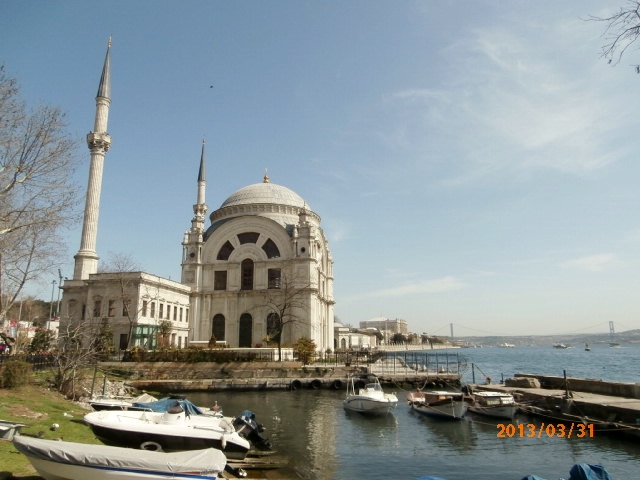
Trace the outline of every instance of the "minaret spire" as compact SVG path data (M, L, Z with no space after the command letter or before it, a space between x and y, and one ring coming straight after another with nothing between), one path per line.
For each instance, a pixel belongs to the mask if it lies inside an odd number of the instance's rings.
M109 38L108 45L96 99L96 110L94 128L87 136L87 144L90 151L90 166L80 249L75 256L74 280L88 279L90 274L97 272L98 258L96 248L99 208L104 161L105 155L111 144L111 138L107 131L109 111L111 100L110 58L111 38Z
M205 147L206 143L203 138L197 185L197 197L196 204L193 205L194 218L192 220L192 233L201 234L204 232L205 216L208 208L205 202L206 178Z

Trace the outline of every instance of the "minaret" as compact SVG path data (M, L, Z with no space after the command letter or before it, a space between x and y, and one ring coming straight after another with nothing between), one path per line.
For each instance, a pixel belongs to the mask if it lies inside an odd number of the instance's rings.
M196 204L193 205L194 216L191 221L192 227L185 232L183 241L182 282L195 288L199 283L202 267L202 247L204 242L205 222L208 207L205 202L206 175L205 154L205 141L203 140L197 184L197 195Z
M197 184L198 184L197 193L197 203L193 206L194 216L192 223L192 231L204 232L205 215L208 209L205 203L206 174L205 157L205 141L203 138L200 163Z
M97 272L98 258L96 246L100 197L104 161L105 155L111 144L111 138L107 131L109 109L111 101L110 94L110 58L111 38L109 38L108 45L96 100L96 111L94 128L87 136L87 142L91 157L82 233L80 249L75 256L74 280L81 280L88 279L89 275Z

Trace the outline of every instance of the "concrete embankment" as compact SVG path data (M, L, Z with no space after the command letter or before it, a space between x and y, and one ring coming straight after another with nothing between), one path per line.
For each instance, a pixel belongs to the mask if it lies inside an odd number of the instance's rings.
M524 412L543 417L551 421L593 423L600 432L608 431L640 436L640 385L631 383L609 382L599 380L570 378L528 374L516 374L515 378L506 380L504 385L473 385L471 389L505 391L511 393L521 405Z
M397 369L391 372L372 371L369 366L305 366L298 362L235 362L224 363L140 362L123 363L111 362L100 363L100 370L126 378L127 384L140 390L163 392L234 390L286 390L306 388L318 389L322 388L345 389L350 376L375 372L382 384L397 384L415 386L422 386L426 383L431 383L435 386L459 385L459 375L454 373L421 371L409 368Z

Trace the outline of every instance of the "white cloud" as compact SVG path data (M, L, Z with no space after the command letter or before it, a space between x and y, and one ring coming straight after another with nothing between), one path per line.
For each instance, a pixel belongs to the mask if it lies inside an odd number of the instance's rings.
M466 287L467 285L456 278L452 276L446 276L441 278L406 284L396 287L374 291L363 295L359 298L398 297L419 294L433 294L447 292L461 289Z
M617 255L610 253L603 253L605 254L600 254L573 259L565 262L560 265L564 268L570 268L594 272L602 271L618 263Z

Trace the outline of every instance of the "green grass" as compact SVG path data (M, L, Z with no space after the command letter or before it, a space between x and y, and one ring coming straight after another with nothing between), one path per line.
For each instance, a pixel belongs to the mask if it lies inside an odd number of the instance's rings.
M61 439L74 442L100 444L89 428L83 421L83 417L88 411L68 400L58 393L34 384L14 389L0 389L0 419L19 422L25 424L21 431L22 434L36 436L42 432L42 438L49 439ZM7 471L12 473L14 477L24 480L39 479L29 460L15 449L12 442L0 439L0 471ZM51 427L55 422L61 426L57 431L52 431Z

